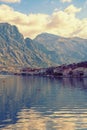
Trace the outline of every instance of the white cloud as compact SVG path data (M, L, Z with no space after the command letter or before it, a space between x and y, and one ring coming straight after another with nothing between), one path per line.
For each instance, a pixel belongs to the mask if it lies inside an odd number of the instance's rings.
M61 2L65 3L66 2L72 2L72 0L61 0Z
M69 14L71 13L74 14L81 11L81 8L77 8L73 5L71 5L67 7L64 11Z
M18 2L19 4L20 0L0 0L2 2L10 3L14 3Z
M77 8L73 5L68 6L65 10L58 10L54 11L51 15L43 14L31 14L27 15L14 10L14 9L6 5L0 5L0 22L7 22L13 25L15 25L19 28L20 32L25 36L23 37L29 37L33 38L37 35L43 32L53 33L54 34L66 37L72 37L76 36L75 37L87 38L87 18L80 19L76 17L76 13L77 13L82 10L79 8ZM6 16L8 17L5 17Z

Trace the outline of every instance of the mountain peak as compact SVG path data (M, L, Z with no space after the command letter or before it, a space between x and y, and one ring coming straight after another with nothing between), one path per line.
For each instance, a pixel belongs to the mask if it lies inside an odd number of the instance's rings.
M42 38L40 37L45 38L60 38L61 36L56 35L48 33L42 33L38 35L37 35L35 39L40 38L38 37Z
M6 41L9 42L9 39L13 39L18 41L19 42L23 43L23 39L24 39L22 34L20 33L18 29L15 25L11 25L8 23L0 23L0 35L3 37L5 37Z
M18 33L18 30L16 26L14 25L12 25L8 23L0 23L0 31L2 31L2 30L7 32L8 29L10 32L10 34L12 30L16 30Z
M11 26L11 24L7 23L0 23L0 26Z

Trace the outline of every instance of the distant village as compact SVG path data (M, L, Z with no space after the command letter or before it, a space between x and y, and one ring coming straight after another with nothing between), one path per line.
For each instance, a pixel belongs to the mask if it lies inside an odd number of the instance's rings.
M68 77L66 78L70 77L74 78L72 77L80 77L84 78L87 77L87 61L85 62L75 63L67 65L65 64L55 67L41 68L37 68L23 67L19 67L21 66L17 67L12 66L10 67L6 67L6 66L4 67L0 66L0 74L4 74L17 75L28 76L26 75L33 76L38 76L36 75L40 76L44 76L59 77Z

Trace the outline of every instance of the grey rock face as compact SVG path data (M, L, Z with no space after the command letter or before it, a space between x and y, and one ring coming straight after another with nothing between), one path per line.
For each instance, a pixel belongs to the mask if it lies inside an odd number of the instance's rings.
M75 38L65 38L58 36L46 33L41 34L39 35L34 39L33 40L29 38L24 39L23 35L20 33L16 26L13 26L7 23L0 23L0 65L13 66L23 66L38 67L42 67L55 66L67 63L67 64L76 62L85 61L87 60L87 39Z
M45 33L41 33L43 34L38 35L34 40L38 42L43 45L43 46L49 50L53 51L55 53L53 58L52 59L52 60L56 60L54 61L59 64L70 63L76 62L85 61L87 60L87 39L75 38L67 38L61 37L54 35ZM56 59L54 58L55 56L56 58Z

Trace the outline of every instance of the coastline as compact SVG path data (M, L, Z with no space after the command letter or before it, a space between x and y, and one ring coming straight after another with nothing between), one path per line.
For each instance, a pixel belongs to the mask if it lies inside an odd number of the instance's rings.
M75 63L67 65L65 64L58 66L54 67L42 68L38 68L22 67L9 67L11 66L7 67L1 67L0 71L0 75L15 75L30 76L41 76L52 77L67 78L87 78L87 61L83 62L77 63Z

